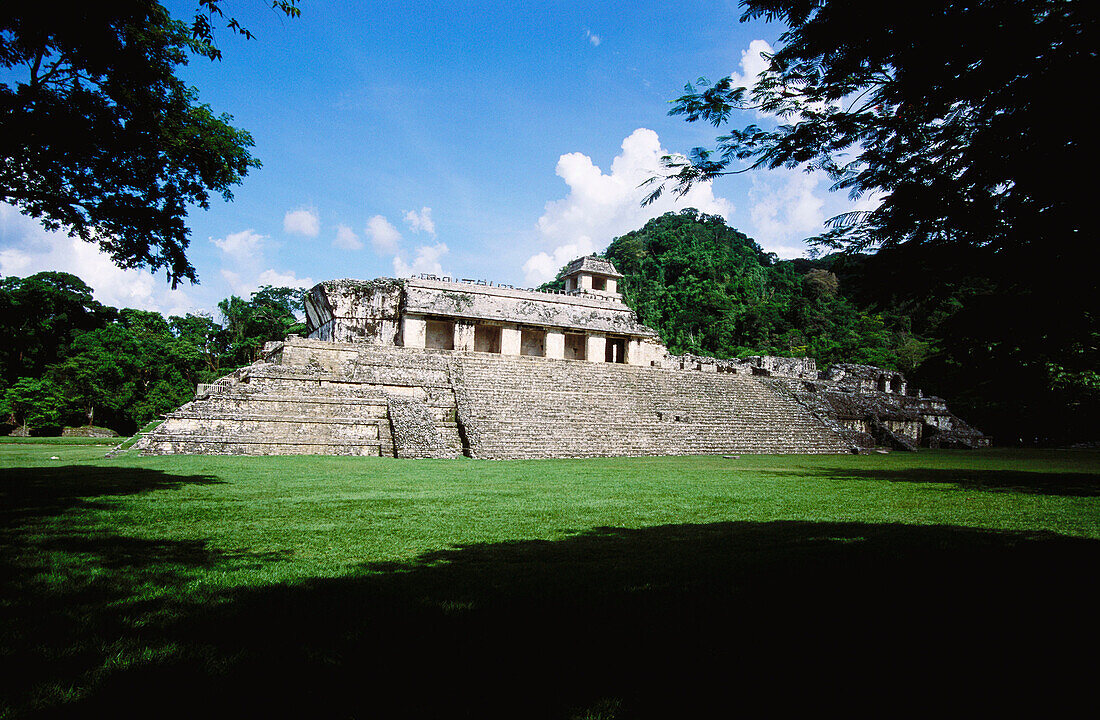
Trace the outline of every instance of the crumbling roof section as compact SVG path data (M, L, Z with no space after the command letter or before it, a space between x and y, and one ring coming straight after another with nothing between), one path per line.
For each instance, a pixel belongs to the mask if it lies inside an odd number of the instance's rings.
M592 273L609 277L619 278L624 277L616 269L611 261L594 255L590 255L575 259L567 265L564 275L569 275L580 272Z

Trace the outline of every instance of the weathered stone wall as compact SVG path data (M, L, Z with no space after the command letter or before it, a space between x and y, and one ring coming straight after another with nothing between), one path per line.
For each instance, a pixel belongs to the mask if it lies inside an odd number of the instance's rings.
M612 299L526 291L503 287L416 279L398 280L384 278L370 281L338 280L318 284L308 294L305 301L308 331L310 338L342 342L363 342L386 345L398 344L401 314L565 328L643 337L657 341L656 332L640 323L629 307Z
M418 314L585 330L656 338L656 332L637 321L633 311L623 303L587 297L532 292L502 287L414 279L406 281L406 312Z
M65 427L62 431L62 437L108 438L119 437L118 433L109 428L93 426L82 426L80 427Z
M818 379L818 372L815 359L809 358L797 358L766 356L751 356L740 360L745 364L765 374L793 378Z
M397 458L455 458L459 449L452 443L447 442L437 425L437 419L428 404L414 397L388 397L388 409L395 453Z
M824 372L821 376L841 379L811 381L774 377L768 379L776 387L780 387L825 419L835 418L847 440L857 447L883 445L897 449L914 449L919 446L980 448L990 446L990 439L951 413L942 398L907 395L877 389L879 377L901 377L900 373L870 366L858 366L862 371L854 377L842 373Z
M831 365L821 374L821 378L844 388L864 392L886 392L902 395L907 393L907 386L904 377L901 373L873 366L847 363Z
M361 342L380 345L399 345L400 315L403 281L384 278L369 281L343 279L321 283L310 290L304 300L308 334L315 339L339 342Z

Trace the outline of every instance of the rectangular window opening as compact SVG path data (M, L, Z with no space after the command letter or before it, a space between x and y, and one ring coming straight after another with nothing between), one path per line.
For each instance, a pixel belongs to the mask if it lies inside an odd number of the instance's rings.
M474 350L478 352L497 353L501 353L501 327L488 325L475 325Z
M586 352L587 338L584 334L565 333L565 359L574 360L586 360Z
M546 334L545 330L531 329L525 328L521 330L521 355L543 357L545 356L545 346Z
M452 350L454 349L454 322L443 320L427 320L426 325L425 348Z
M605 362L612 363L625 363L626 340L623 338L607 338L606 343L605 358Z

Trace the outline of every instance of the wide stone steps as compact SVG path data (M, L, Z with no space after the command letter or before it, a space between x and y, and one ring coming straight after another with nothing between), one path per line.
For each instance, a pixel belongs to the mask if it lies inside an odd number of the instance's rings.
M399 427L400 454L407 457L411 442L485 458L570 457L787 452L834 453L848 450L841 437L788 393L778 392L752 376L595 363L340 344L330 351L329 345L303 341L302 348L288 342L282 361L253 365L233 383L180 408L142 442L144 453L199 452L235 454L398 454L392 433L396 398L424 409L407 412ZM470 448L461 448L464 433Z
M146 437L142 451L146 454L213 454L236 455L287 455L310 454L369 456L386 455L383 441L350 441L312 442L234 438L204 434L163 433Z
M187 414L168 419L171 431L177 433L195 433L230 436L249 439L328 442L334 439L347 440L377 440L380 436L379 426L389 422L384 418L367 419L271 417L242 414L233 416L220 416L206 417L196 414Z
M691 454L779 452L834 453L848 450L841 437L791 398L781 396L750 376L670 370L593 363L468 359L460 359L461 381L458 397L478 432L469 433L474 456L494 458L566 455L571 456Z
M449 376L446 369L429 369L413 367L394 367L390 365L356 364L351 363L332 368L307 369L272 365L265 365L262 371L251 375L248 381L257 386L312 386L324 390L328 388L338 389L353 386L384 386L411 388L449 387Z
M418 370L405 368L404 382L365 383L351 380L349 374L266 364L252 367L242 380L203 396L167 415L164 423L142 441L140 451L146 454L182 453L264 455L283 454L394 455L395 451L387 405L390 396L417 396L434 423L444 446L452 454L462 454L453 393L447 380L447 388L439 388L438 368L432 370L424 385L414 384Z
M317 420L369 421L387 417L386 399L373 400L368 402L348 400L344 401L306 397L297 399L283 398L275 400L254 396L241 396L196 401L167 416L172 418L197 416L208 417L233 417L238 418L305 421ZM439 420L454 419L454 403L439 400L425 403Z

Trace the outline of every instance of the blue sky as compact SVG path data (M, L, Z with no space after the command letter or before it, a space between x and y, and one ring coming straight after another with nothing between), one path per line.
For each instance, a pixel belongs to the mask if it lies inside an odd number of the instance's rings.
M604 249L614 236L641 226L650 217L688 205L718 215L785 258L804 253L802 239L820 232L822 220L850 208L844 194L828 193L828 179L795 171L762 172L728 177L695 189L687 199L640 208L638 183L654 170L660 154L712 143L716 129L667 116L668 102L700 74L715 80L733 72L751 81L760 66L759 52L775 44L783 28L762 23L740 24L737 3L432 3L302 2L302 17L293 21L272 12L262 0L226 0L223 7L257 36L250 41L221 32L222 62L194 59L182 74L199 89L201 99L253 134L262 168L249 174L230 204L215 200L210 210L192 212L190 256L202 283L170 292L162 275L114 269L93 247L44 230L12 208L0 205L0 275L25 275L49 269L70 271L86 279L102 302L174 313L211 310L230 293L247 294L262 284L304 285L339 277L372 278L426 271L528 286L543 281L572 256ZM166 3L180 17L192 12L194 1ZM745 112L735 124L775 122Z

